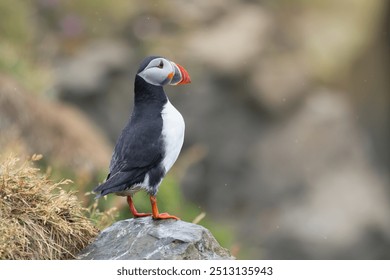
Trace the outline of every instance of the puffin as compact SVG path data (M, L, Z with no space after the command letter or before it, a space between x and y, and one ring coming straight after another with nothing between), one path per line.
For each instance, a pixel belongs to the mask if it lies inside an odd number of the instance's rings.
M154 219L180 219L168 213L159 213L156 196L162 180L178 158L184 141L185 123L181 114L170 102L164 90L164 85L179 85L188 84L192 81L187 71L180 65L161 56L149 56L142 61L135 77L134 86L134 104L132 112L128 121L121 133L116 143L109 167L109 173L106 180L93 190L97 198L112 194L127 197L127 202L134 218L150 216ZM133 201L133 195L141 190L146 191L149 196L151 205L151 213L138 213Z

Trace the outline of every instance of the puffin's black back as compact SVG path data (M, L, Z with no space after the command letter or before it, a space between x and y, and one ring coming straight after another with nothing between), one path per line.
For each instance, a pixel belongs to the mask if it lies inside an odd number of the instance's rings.
M161 136L163 123L161 112L168 99L164 91L162 86L156 86L148 83L136 74L134 86L134 105L133 112L130 119L118 139L113 154L110 165L110 173L107 178L107 181L94 189L98 196L103 196L109 193L124 191L134 185L143 182L146 174L149 176L149 184L151 189L147 191L151 194L155 194L157 186L165 174L165 171L161 164L165 152ZM137 73L142 72L152 59L157 58L157 56L150 56L143 60Z

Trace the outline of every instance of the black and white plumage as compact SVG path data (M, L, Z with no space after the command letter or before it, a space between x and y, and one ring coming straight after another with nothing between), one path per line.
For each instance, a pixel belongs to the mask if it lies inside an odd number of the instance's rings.
M162 87L168 84L173 85L191 83L190 78L186 70L181 66L162 57L152 56L146 58L142 62L135 78L134 93L134 108L130 119L118 139L113 154L110 165L110 172L105 182L98 186L94 190L98 197L113 193L127 197L130 209L135 217L152 215L155 219L172 218L178 218L165 213L158 213L156 197L159 185L176 160L183 144L185 125L182 115L172 106ZM152 214L138 213L132 201L132 195L142 189L146 190L150 197L152 208Z

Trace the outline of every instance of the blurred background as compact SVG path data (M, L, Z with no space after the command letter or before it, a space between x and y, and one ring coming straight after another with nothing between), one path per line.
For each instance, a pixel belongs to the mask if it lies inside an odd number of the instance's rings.
M71 178L81 201L88 208L93 202L93 197L85 194L105 178L114 144L132 109L134 76L142 59L151 54L162 55L184 66L191 75L192 85L166 88L170 99L186 120L186 137L181 156L159 190L159 207L188 221L197 220L212 231L220 243L241 259L390 259L389 112L390 96L390 6L387 0L306 1L240 0L135 1L71 0L0 0L0 159L12 154L26 157L36 153L44 156L40 166L55 179ZM131 218L125 199L112 196L99 202L100 211L114 211L117 219ZM149 211L147 195L139 193L135 197L139 211Z

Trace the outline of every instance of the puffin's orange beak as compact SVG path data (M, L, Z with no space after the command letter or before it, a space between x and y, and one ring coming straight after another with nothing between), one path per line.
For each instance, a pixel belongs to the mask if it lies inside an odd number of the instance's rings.
M173 62L171 62L174 67L174 74L171 80L170 84L173 85L186 84L191 83L191 80L189 75L187 71L180 65ZM170 78L169 75L168 78Z
M191 79L188 73L181 65L177 64L176 64L178 67L180 71L182 78L180 82L177 84L186 84L191 83Z

